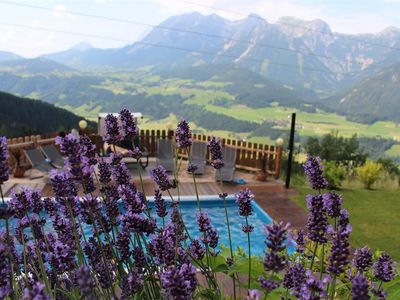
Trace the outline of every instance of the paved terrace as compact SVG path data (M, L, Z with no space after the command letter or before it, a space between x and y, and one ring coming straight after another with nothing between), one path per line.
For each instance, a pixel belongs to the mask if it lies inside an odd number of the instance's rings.
M279 221L290 222L293 228L305 226L306 220L306 215L303 209L289 199L289 195L295 192L292 190L286 190L283 185L282 181L270 178L265 182L256 181L254 173L239 171L238 169L234 177L244 179L247 183L243 185L228 183L224 183L223 190L229 194L233 194L241 189L248 188L252 190L255 195L255 200L274 220ZM6 197L10 196L10 190L24 186L36 189L41 190L43 197L53 196L52 189L47 176L37 177L43 175L33 169L32 176L35 179L30 180L27 172L23 178L12 178L3 185L3 192ZM221 188L214 178L214 168L207 166L205 174L196 176L199 195L216 195L221 193ZM183 160L179 176L180 180L180 195L195 195L195 193L192 176L186 173L186 162ZM142 168L142 175L144 182L145 194L148 196L153 196L155 185L149 175L149 170L155 165L154 161L150 158L150 164L144 171ZM130 168L135 183L140 190L140 182L136 165L131 165ZM172 193L174 195L178 194L176 188Z

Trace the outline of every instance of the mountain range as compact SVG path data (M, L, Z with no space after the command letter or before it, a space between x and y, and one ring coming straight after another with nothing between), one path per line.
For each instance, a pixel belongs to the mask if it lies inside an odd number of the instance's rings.
M290 107L305 103L347 115L360 121L392 120L400 123L398 81L400 57L400 29L388 28L376 34L351 35L332 32L328 24L321 20L306 21L290 17L283 17L273 24L254 14L241 20L231 21L214 14L206 16L196 12L169 18L157 26L141 40L121 48L109 49L98 49L86 44L81 44L61 52L48 54L36 59L27 60L14 58L0 53L0 89L24 95L39 93L41 98L53 103L78 107L89 101L95 103L102 102L102 106L113 107L106 97L113 100L114 106L120 105L119 101L129 104L129 99L120 95L99 94L99 86L107 81L107 71L115 81L116 73L139 73L143 76L159 76L162 81L171 78L186 78L194 81L211 79L230 83L223 89L236 97L235 105L242 101L253 107L268 106L273 100ZM30 74L31 78L21 78L24 72ZM138 94L139 88L132 91L133 97Z

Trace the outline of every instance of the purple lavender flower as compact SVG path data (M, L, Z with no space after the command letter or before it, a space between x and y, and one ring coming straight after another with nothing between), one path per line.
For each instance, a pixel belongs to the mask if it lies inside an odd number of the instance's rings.
M140 269L144 268L145 264L146 266L146 260L147 262L146 256L142 248L138 247L133 247L132 252L132 257L134 261L137 268Z
M336 192L333 191L325 194L323 194L324 208L327 212L328 216L336 218L337 217L339 217L342 203L343 199L342 195L336 193Z
M84 266L81 266L77 269L76 270L74 274L74 281L82 296L87 300L93 300L97 299L97 297L94 292L95 286L95 282L90 269L88 266L82 265Z
M10 285L11 267L10 260L9 262L10 252L10 248L2 241L0 241L0 298L2 299L6 298L9 294L13 292Z
M190 255L197 260L201 260L204 257L205 251L204 247L203 247L199 241L195 239L196 240L193 240L189 247Z
M118 185L126 185L130 183L131 181L131 176L130 172L125 163L121 162L118 164L113 166L112 173L113 178Z
M219 239L219 235L216 229L212 227L212 228L208 230L206 236L206 240L208 244L209 247L215 249L218 245Z
M132 271L134 272L129 272L129 274L122 279L122 287L121 285L122 293L122 299L132 299L133 295L140 291L141 288L143 283L142 280L142 274L136 271Z
M120 257L122 261L126 261L129 258L130 254L130 245L129 247L130 241L130 234L128 231L124 230L123 230L119 232L117 237L116 246L120 255Z
M287 230L290 224L286 224L285 227L282 222L278 223L274 222L265 226L266 240L266 245L269 250L266 254L264 260L264 266L265 270L270 271L278 272L284 269L286 261L285 256L281 252L287 248L285 242L287 238Z
M150 235L149 252L155 259L159 264L167 266L174 264L175 253L174 249L175 249L176 234L174 226L170 223L169 223L156 234Z
M83 136L80 136L79 141L81 148L81 155L87 158L88 159L88 163L93 166L97 164L97 159L96 146L94 145L89 137L85 135L81 135Z
M155 192L154 201L157 215L161 218L164 218L166 215L167 217L168 211L167 213L165 202L159 189L156 189Z
M162 287L162 293L165 299L172 300L182 300L191 299L197 285L196 273L196 269L190 264L185 264L176 267L172 266L160 274L160 278Z
M30 211L31 207L32 197L31 199L32 193L32 191L26 188L22 188L20 192L17 192L14 188L11 192L11 196L10 207L14 212L17 218L21 218L23 217Z
M265 242L269 250L275 252L281 252L286 249L286 244L285 242L287 238L288 229L290 225L289 223L283 226L283 222L274 222L264 226L266 227L264 228L266 235L266 242Z
M130 185L123 185L118 188L120 196L124 204L125 208L129 211L133 213L137 213L139 214L143 212L146 207L146 199L143 193L137 191L135 186L132 184L128 184Z
M261 288L263 288L267 294L271 292L280 286L280 282L275 280L270 279L266 279L262 277L258 279L259 280Z
M244 190L239 191L239 193L235 194L236 202L238 204L239 208L239 215L242 216L246 217L252 215L253 210L251 202L254 200L254 194L247 188Z
M48 295L46 294L45 289L45 285L39 282L35 282L32 286L31 288L25 288L24 291L23 300L51 300L52 298Z
M264 260L264 267L266 271L280 272L281 271L285 268L286 264L286 260L284 255L275 252L269 251L271 252L266 253Z
M318 190L324 189L328 187L328 182L324 176L323 175L323 167L321 163L321 159L318 157L314 157L309 154L306 161L303 165L304 170L306 174L310 185L313 189Z
M61 197L59 198L68 197L72 197L77 196L77 190L72 177L71 173L70 173L66 171L57 171L55 170L50 172L50 180L52 187L54 193L56 197Z
M344 272L347 265L348 265L349 261L350 250L349 237L351 231L351 227L352 226L348 225L344 228L339 226L336 232L333 233L333 239L331 247L331 253L328 259L328 264L327 271L335 275L338 275Z
M158 185L160 190L165 191L175 187L175 183L170 179L165 168L161 165L157 166L157 167L150 171L150 175L154 182Z
M288 267L284 276L283 283L283 287L291 291L291 294L297 297L306 279L306 271L303 266L303 265L299 263L295 263L295 264Z
M108 114L105 119L105 124L106 134L104 137L104 141L109 144L116 144L120 141L122 140L122 136L120 132L120 128L117 117L111 114Z
M199 231L204 233L211 229L211 221L207 213L208 212L199 212L197 215L197 223L199 227Z
M367 278L360 274L352 278L351 282L352 284L351 292L352 298L354 300L368 300L370 299L369 290L369 286Z
M387 282L391 281L396 275L397 271L397 265L388 254L384 253L382 253L378 258L373 265L373 274L376 279L380 281Z
M252 225L242 225L242 231L245 233L250 233L254 230L254 226Z
M299 253L304 253L306 244L305 235L306 235L304 230L302 229L298 229L295 234L293 238L296 243L296 251Z
M129 139L137 135L137 128L136 123L131 113L128 109L125 108L120 111L120 117L122 125L122 128L125 134L125 139Z
M144 217L142 214L133 213L133 212L129 210L125 212L125 213L121 218L121 222L124 229L128 231L133 231L136 233L142 233L149 234L153 233L156 228L156 223L154 219Z
M7 141L6 137L2 137L4 136L0 137L0 185L9 179L9 170L8 161L9 155L7 145Z
M110 185L106 187L101 189L101 190L104 195L104 204L107 215L111 222L113 226L119 225L118 224L117 218L119 215L119 209L118 205L119 195L117 187L113 185Z
M219 169L223 167L224 166L222 154L222 148L220 140L215 138L216 137L212 137L212 139L208 142L208 146L210 151L211 159L211 164L215 169Z
M190 163L189 163L187 168L187 172L191 174L195 174L196 170L197 172L198 167L197 165Z
M51 251L49 259L50 263L52 267L58 274L62 274L66 272L72 271L76 266L75 257L76 253L75 249L66 244L59 240L55 240L55 242L49 246Z
M358 272L362 273L364 272L372 266L372 259L373 255L370 249L366 246L365 247L356 249L354 253L354 256L352 261L352 265L356 268Z
M134 158L138 160L142 157L142 152L139 147L135 147L132 151L129 151L129 156Z
M61 154L69 158L78 157L78 159L81 154L81 150L82 152L81 146L78 139L72 134L69 134L64 137L65 138L58 136L55 138L55 145L59 145Z
M182 119L178 124L175 134L177 146L180 148L187 148L191 146L192 145L191 136L191 131L188 123L186 120Z
M96 189L93 176L94 170L92 165L90 165L89 160L87 157L82 157L81 164L82 171L81 173L82 175L80 180L84 190L85 194L89 194L95 191Z
M326 285L330 282L330 278L328 277L324 277L322 281L317 279L313 276L312 271L308 270L306 273L307 277L306 281L303 285L300 292L298 296L298 299L305 300L311 300L326 299L327 295L326 290Z
M245 299L252 300L258 300L260 299L262 295L261 291L260 291L256 289L251 289L249 290L248 291L248 297Z
M342 209L341 208L340 213L338 220L338 224L337 225L342 227L345 228L348 224L349 226L349 214L347 210L346 209Z
M322 195L307 195L306 198L308 208L310 212L308 218L307 224L306 226L310 240L320 243L327 243L326 232L328 224L328 219L324 208L324 204Z
M109 163L104 161L100 161L98 165L99 173L99 181L101 184L106 185L111 182L111 175L112 175L111 171L111 167Z

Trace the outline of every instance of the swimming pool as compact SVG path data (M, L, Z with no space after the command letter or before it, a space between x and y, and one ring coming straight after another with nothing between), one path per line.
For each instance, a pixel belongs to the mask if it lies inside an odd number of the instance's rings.
M229 247L228 232L226 224L226 220L223 200L216 197L214 198L207 197L200 200L202 211L207 211L213 225L217 230L219 234L219 245L223 244L224 246ZM265 241L264 224L268 224L272 222L272 219L257 203L253 202L253 206L254 210L253 215L249 216L249 224L254 225L254 231L250 234L252 253L255 255L262 255L265 248ZM227 202L228 214L229 218L233 248L242 247L247 252L247 234L242 231L242 226L245 221L244 217L241 217L238 212L238 208L233 197L228 197ZM185 198L181 203L181 209L183 218L191 236L196 238L200 236L195 215L198 212L196 199L191 198Z
M212 225L217 229L219 236L219 245L217 249L221 249L221 245L229 247L228 233L225 216L224 203L218 196L208 196L204 197L200 197L200 201L202 210L207 212L212 222ZM264 225L272 222L272 218L253 200L252 205L254 210L253 215L249 216L249 224L254 225L254 230L250 233L251 243L252 255L263 255L265 250L265 239ZM247 234L242 231L242 226L246 220L238 214L238 207L235 202L234 196L230 195L227 199L227 206L231 232L232 241L232 245L234 249L241 247L247 252ZM190 235L193 238L199 238L201 235L198 229L196 215L198 212L196 197L192 196L181 197L180 208L182 216ZM156 216L153 208L154 204L151 197L149 200L149 205L153 212L151 216L156 217L157 224L162 225L162 220ZM92 228L90 225L82 224L86 236L92 235ZM288 242L288 253L294 252L294 247L292 242ZM13 218L9 227L15 228L18 222ZM46 222L45 229L52 231L51 222ZM170 213L171 209L166 201L169 213L165 220L169 220ZM4 221L0 220L0 228L4 228ZM47 213L41 213L41 216L48 219ZM122 202L120 202L120 210L124 211Z

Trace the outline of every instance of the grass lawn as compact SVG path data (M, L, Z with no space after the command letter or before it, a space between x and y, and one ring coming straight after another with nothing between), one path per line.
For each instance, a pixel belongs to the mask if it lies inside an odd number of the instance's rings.
M372 190L363 189L361 185L357 182L345 183L339 192L342 193L344 198L343 205L350 213L350 221L353 228L351 236L351 243L353 247L357 247L367 245L373 249L379 249L388 252L396 261L400 261L400 203L399 188L392 187L388 188L380 186ZM305 195L312 192L301 178L296 178L293 182L293 186L298 193L291 198L305 209Z

